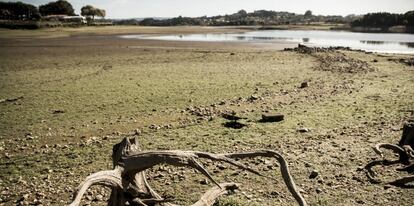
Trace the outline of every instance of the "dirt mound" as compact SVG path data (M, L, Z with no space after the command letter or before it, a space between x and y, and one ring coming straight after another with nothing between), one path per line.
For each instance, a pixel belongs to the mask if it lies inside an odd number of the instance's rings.
M333 53L318 53L315 57L319 60L320 64L316 67L316 69L325 71L329 71L343 73L364 73L369 72L374 70L367 62L349 57L342 53L335 51L331 52Z
M319 47L310 47L300 44L298 44L298 47L292 48L285 48L284 51L291 51L304 54L311 54L319 52L330 52L340 50L351 51L353 50L349 47L325 47L327 48Z
M319 70L335 72L342 73L364 73L369 72L375 70L365 61L364 61L350 57L340 51L357 51L351 49L348 47L330 47L326 48L314 47L308 47L300 44L295 48L285 49L285 51L293 51L302 54L306 54L310 55L314 57L318 60L319 64L315 69Z

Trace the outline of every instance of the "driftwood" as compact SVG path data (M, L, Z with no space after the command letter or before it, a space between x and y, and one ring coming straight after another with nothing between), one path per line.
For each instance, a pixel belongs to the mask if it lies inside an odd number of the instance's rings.
M101 171L88 176L79 186L74 196L73 202L69 206L76 206L80 205L83 196L89 187L93 185L101 185L110 187L112 190L108 205L116 206L131 205L155 205L174 206L169 199L164 199L155 191L151 187L148 183L145 174L145 170L160 164L164 164L182 167L189 167L197 170L212 181L216 186L206 192L193 206L212 206L218 197L238 188L238 185L234 183L218 183L214 179L198 160L201 158L224 162L257 175L271 179L275 178L264 176L259 172L235 160L238 159L260 157L267 157L276 158L280 165L281 172L283 179L289 190L300 206L307 206L306 202L300 193L290 174L287 163L281 154L275 151L269 150L241 153L217 154L193 151L180 151L176 150L168 151L141 151L138 144L137 139L131 139L125 138L122 142L114 146L112 155L114 170Z
M404 124L402 137L398 144L394 144L382 143L378 144L373 148L375 152L383 158L383 160L376 160L371 162L365 166L367 176L370 182L377 184L383 182L380 180L375 178L376 174L372 169L375 166L380 165L387 166L396 164L400 164L409 165L408 167L398 170L402 171L406 171L413 174L413 170L414 164L411 162L414 158L414 114ZM409 176L387 183L400 187L414 187L411 185L408 184L414 181L414 176ZM391 161L386 159L385 158L381 150L382 149L391 150L399 155L399 159Z

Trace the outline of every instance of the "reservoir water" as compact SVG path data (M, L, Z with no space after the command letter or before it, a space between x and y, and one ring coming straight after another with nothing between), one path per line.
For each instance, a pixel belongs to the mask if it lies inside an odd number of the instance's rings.
M386 33L360 33L344 31L329 31L307 30L265 30L261 31L257 31L234 33L221 33L170 35L125 35L120 37L125 38L132 38L158 40L181 41L199 41L222 42L239 42L262 43L276 44L282 42L287 42L304 44L308 46L315 46L322 47L337 46L350 47L353 49L359 49L367 51L383 53L397 53L414 54L414 34Z

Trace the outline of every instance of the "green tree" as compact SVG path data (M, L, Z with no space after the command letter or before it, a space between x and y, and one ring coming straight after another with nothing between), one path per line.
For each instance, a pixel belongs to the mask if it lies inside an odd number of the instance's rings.
M404 24L407 26L414 27L414 10L412 11L408 11L408 12L404 14Z
M304 15L307 17L312 16L312 11L311 10L307 10Z
M74 15L74 10L72 5L68 2L64 0L59 0L55 2L51 2L47 4L39 6L39 10L42 16L53 15Z
M34 6L30 4L26 4L21 2L0 2L0 19L19 20L28 20L39 19L40 17L38 9Z
M236 13L239 14L241 16L247 16L247 12L245 10L241 10Z
M403 25L406 20L407 22L407 15L397 14L393 14L386 12L380 12L376 13L370 13L363 16L362 18L355 21L350 24L353 26L376 27L381 27L381 28L385 27L389 27L399 25Z
M90 5L87 5L81 8L81 15L87 17L94 19L95 17L96 16L101 17L105 17L106 15L106 11L102 9L96 8Z

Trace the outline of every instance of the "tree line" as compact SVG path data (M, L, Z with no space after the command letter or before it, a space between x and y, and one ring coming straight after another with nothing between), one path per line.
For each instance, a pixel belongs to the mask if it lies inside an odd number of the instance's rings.
M61 15L76 16L75 11L72 5L68 1L64 0L56 0L58 1L48 3L44 5L40 5L39 7L29 4L20 2L0 2L0 19L7 20L39 20L42 16L55 15ZM96 8L90 5L87 5L81 8L81 15L91 19L95 19L95 16L101 17L105 17L106 13L103 9Z
M179 17L167 19L160 19L148 18L140 21L136 20L124 20L116 22L119 24L133 24L147 26L171 26L190 25L213 26L223 26L246 25L276 25L297 24L301 24L313 22L320 22L349 25L352 27L371 27L382 28L385 32L389 27L396 26L407 26L405 28L414 27L414 11L410 11L403 14L395 14L386 12L372 13L364 15L349 15L347 16L331 15L326 16L322 15L315 15L309 10L302 14L298 14L287 12L283 12L264 10L259 10L249 13L244 10L241 10L233 14L208 17L205 16L192 18L188 17Z
M394 26L401 26L414 27L414 10L412 11L407 12L404 14L398 14L385 12L371 13L365 15L361 18L354 21L351 24L352 27L373 27L386 28Z
M233 14L223 15L208 17L205 16L192 18L188 17L179 17L168 19L158 19L148 18L141 21L126 20L117 22L123 24L137 24L147 26L167 26L190 25L220 26L249 25L273 25L296 24L314 22L339 23L349 23L360 17L353 15L344 16L346 17L335 15L328 16L320 15L315 15L309 10L302 14L297 14L288 12L284 12L265 10L258 10L249 13L244 10L241 10Z

